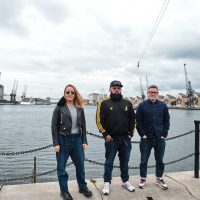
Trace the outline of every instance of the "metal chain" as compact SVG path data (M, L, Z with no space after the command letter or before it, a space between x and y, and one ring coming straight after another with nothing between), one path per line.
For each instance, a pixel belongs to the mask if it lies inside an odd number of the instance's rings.
M185 136L194 132L195 132L195 130L191 130L191 131L178 135L173 137L167 138L166 137L166 142L168 140L177 139L177 138Z
M17 152L0 152L0 156L10 156L24 154L31 153L39 151L46 149L47 149L53 146L51 143L50 145L49 145L35 149L23 151ZM191 130L191 131L185 133L169 138L165 139L167 140L165 141L174 139L185 136L194 132L195 132L195 130ZM102 139L103 139L103 136L97 135L90 132L87 132L87 134L92 136L95 137ZM131 141L131 143L139 144L141 142L137 141Z
M195 130L191 130L191 131L185 133L175 136L168 138L166 138L166 142L168 140L177 139L177 138L185 136L194 132L195 132ZM86 133L94 137L96 137L102 139L103 139L103 136L97 135L90 132L88 132ZM139 141L131 141L131 143L139 144L141 142Z
M11 182L25 180L30 179L35 177L32 175L30 176L18 177L7 179L0 179L0 183ZM195 153L192 153L188 155L183 157L176 160L165 163L165 165L168 165L176 163L184 160L195 155ZM104 166L105 164L103 163L88 159L89 158L85 158L85 162L86 161L93 164L98 165ZM49 174L54 172L58 169L51 169L53 170L49 170L49 171L37 174L36 177L37 177ZM135 169L133 170L140 169L140 167L139 167L129 167L129 169ZM120 166L114 165L113 164L113 168L120 168ZM148 166L148 168L154 168L155 166L156 165L152 165ZM73 164L73 162L71 162L66 165L69 166Z
M42 173L37 174L36 176L30 175L31 176L18 177L7 179L0 179L0 183L11 182L24 180L31 179L35 177L37 177L49 174L54 172L58 170L57 169L53 169ZM66 165L69 166L73 164L73 162L71 162Z
M53 146L51 143L50 145L49 145L35 149L25 151L15 152L0 152L0 156L9 156L23 154L31 153L43 150L49 148Z
M182 161L186 159L195 155L195 153L192 153L188 155L183 157L176 160L165 163L165 165L168 165L176 163L180 161ZM92 160L90 160L86 158L85 157L85 161L89 161L88 162L96 165L100 165L104 166L106 164ZM137 169L140 169L140 167L129 167L129 169L135 169L133 170ZM148 166L148 168L154 168L155 166L156 165L152 165ZM120 168L120 166L113 165L113 168Z

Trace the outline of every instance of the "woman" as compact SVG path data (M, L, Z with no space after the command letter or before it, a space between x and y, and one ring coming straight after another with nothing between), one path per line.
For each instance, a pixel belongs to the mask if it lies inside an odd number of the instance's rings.
M76 169L76 173L77 181L79 188L79 192L88 198L92 196L91 191L87 188L87 184L85 180L84 159L84 151L87 147L86 128L85 117L83 107L84 100L83 99L76 88L70 84L65 87L64 92L64 96L60 100L57 105L53 113L52 122L52 133L53 143L54 149L56 153L57 163L57 174L61 193L60 194L64 200L71 200L73 199L69 192L68 187L68 175L65 170L67 161L70 156L74 164Z

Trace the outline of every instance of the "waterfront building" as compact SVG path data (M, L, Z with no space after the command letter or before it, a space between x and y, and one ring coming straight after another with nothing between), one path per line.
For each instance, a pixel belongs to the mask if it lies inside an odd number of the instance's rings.
M199 92L195 92L196 104L199 108L200 106L200 93Z
M165 102L165 97L162 95L158 95L158 99L163 102Z
M169 94L166 94L165 99L166 104L169 106L175 106L176 105L176 101L177 101L176 97L173 96Z
M101 94L97 93L93 93L89 94L89 105L97 105L98 101L101 100Z
M132 99L132 102L133 106L137 107L142 101L142 98L138 96L136 96L136 97Z
M188 103L188 96L182 93L179 93L177 98L176 103L177 106L186 107Z
M4 86L0 84L0 99L3 99L4 93Z

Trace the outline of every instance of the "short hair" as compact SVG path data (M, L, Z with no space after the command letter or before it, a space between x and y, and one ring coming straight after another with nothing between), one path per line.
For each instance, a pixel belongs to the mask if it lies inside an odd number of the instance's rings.
M148 89L153 88L157 89L158 91L158 87L155 85L150 85L148 88Z

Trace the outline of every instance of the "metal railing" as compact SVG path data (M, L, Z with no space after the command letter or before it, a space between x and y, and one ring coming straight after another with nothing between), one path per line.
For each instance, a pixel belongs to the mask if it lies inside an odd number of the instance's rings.
M195 178L199 178L199 131L200 121L195 121L197 120L194 121L195 125L195 130L191 130L191 131L166 139L167 140L171 140L186 136L192 133L195 133L195 152L193 153L188 154L188 155L169 162L165 163L165 165L168 165L176 163L187 159L194 156L195 157L194 162L194 176ZM2 183L18 181L23 180L32 179L32 183L36 183L36 177L37 177L53 173L57 170L55 169L54 169L41 173L37 174L36 171L36 157L34 157L34 164L32 175L28 176L11 178L7 179L0 179L0 184ZM15 155L26 154L35 152L50 148L50 147L54 146L51 144L46 146L30 150L28 150L17 152L0 152L0 156L11 156ZM103 163L86 158L85 157L85 161L86 161L93 164L98 165L104 166L104 163ZM98 138L103 139L103 137L99 135L94 134L89 132L87 132L87 134ZM140 168L136 166L133 166L128 168L131 169L136 170ZM148 166L148 168L153 168L156 166L154 165L150 165L152 166ZM120 166L113 165L114 168L120 168ZM66 165L68 166L73 164L73 162L71 162ZM132 143L139 143L139 141L132 141Z

